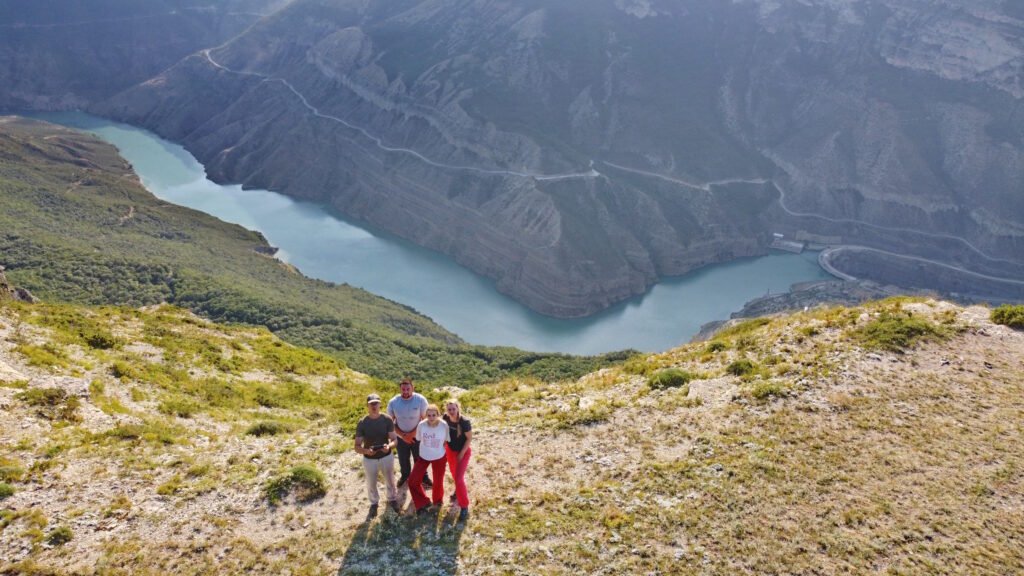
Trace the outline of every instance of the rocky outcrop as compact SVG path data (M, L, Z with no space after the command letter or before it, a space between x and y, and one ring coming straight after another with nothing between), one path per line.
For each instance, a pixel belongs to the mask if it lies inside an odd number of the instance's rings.
M6 279L4 266L0 266L0 298L9 298L14 300L33 304L39 301L28 289L19 287L11 286Z
M330 204L349 215L444 253L496 281L497 288L539 311L556 316L582 316L646 289L659 276L679 274L704 264L764 252L772 231L836 235L844 242L897 250L988 273L1024 277L1024 117L1016 113L1023 89L1014 71L1024 57L1024 15L996 0L920 0L779 2L764 0L669 2L608 0L581 6L571 2L415 1L376 3L299 0L224 46L192 55L163 73L95 108L101 114L136 123L182 143L205 164L211 177Z

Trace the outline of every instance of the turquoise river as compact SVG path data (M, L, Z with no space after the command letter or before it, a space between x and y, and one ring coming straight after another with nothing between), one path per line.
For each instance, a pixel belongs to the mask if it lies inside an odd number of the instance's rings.
M183 148L138 128L75 112L33 116L88 131L115 145L133 166L147 189L160 198L262 232L271 244L281 249L277 256L311 277L353 285L409 306L430 317L472 344L513 346L528 350L588 354L630 348L658 352L687 342L705 322L725 318L755 297L786 290L794 283L829 277L817 264L816 253L793 254L778 253L711 266L680 277L663 279L646 293L584 319L560 320L538 314L496 291L493 283L456 264L454 260L349 220L319 205L295 201L278 193L262 190L242 190L239 185L220 185L207 180L203 166Z

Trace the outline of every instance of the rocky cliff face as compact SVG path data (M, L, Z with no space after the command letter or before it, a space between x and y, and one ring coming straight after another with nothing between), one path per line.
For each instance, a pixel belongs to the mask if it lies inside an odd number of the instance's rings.
M222 0L202 6L182 0L105 0L101 2L68 2L56 0L43 0L32 2L5 2L0 8L0 96L0 110L69 109L84 107L149 78L196 50L220 43L240 33L259 18L283 6L288 0Z
M146 126L187 146L217 179L282 191L296 197L329 202L342 211L423 245L454 255L462 264L496 279L499 289L544 313L566 317L587 314L645 289L659 276L681 273L703 264L762 252L771 230L837 235L843 243L876 244L999 274L1022 274L1024 223L1024 116L1017 112L1023 91L1019 71L1024 53L1022 11L997 1L821 0L809 2L620 0L597 2L410 0L382 3L299 0L222 47L192 55L158 76L95 108L97 112Z

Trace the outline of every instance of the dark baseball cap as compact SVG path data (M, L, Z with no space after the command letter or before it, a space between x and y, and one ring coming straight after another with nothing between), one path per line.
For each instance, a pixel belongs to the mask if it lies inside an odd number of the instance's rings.
M376 403L380 403L381 399L379 395L375 393L371 394L367 397L367 404Z

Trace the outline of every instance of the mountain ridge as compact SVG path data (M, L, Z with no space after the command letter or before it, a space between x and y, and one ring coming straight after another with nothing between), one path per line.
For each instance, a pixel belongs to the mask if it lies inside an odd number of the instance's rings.
M93 108L99 113L146 127L187 147L218 181L262 187L317 201L420 244L452 255L462 264L496 281L497 288L544 314L582 316L644 290L659 278L728 259L766 252L772 232L836 236L842 244L861 244L944 261L983 274L1024 278L1024 264L1019 259L1024 206L1012 191L1024 180L1023 121L1014 114L1019 88L1002 69L1024 55L1018 21L995 2L950 0L930 6L910 0L889 0L884 4L812 2L803 7L768 2L696 3L685 8L663 3L601 2L582 12L570 2L511 4L408 1L381 6L304 0L293 4L223 46L192 55L156 78ZM950 56L919 47L923 41L952 46Z

